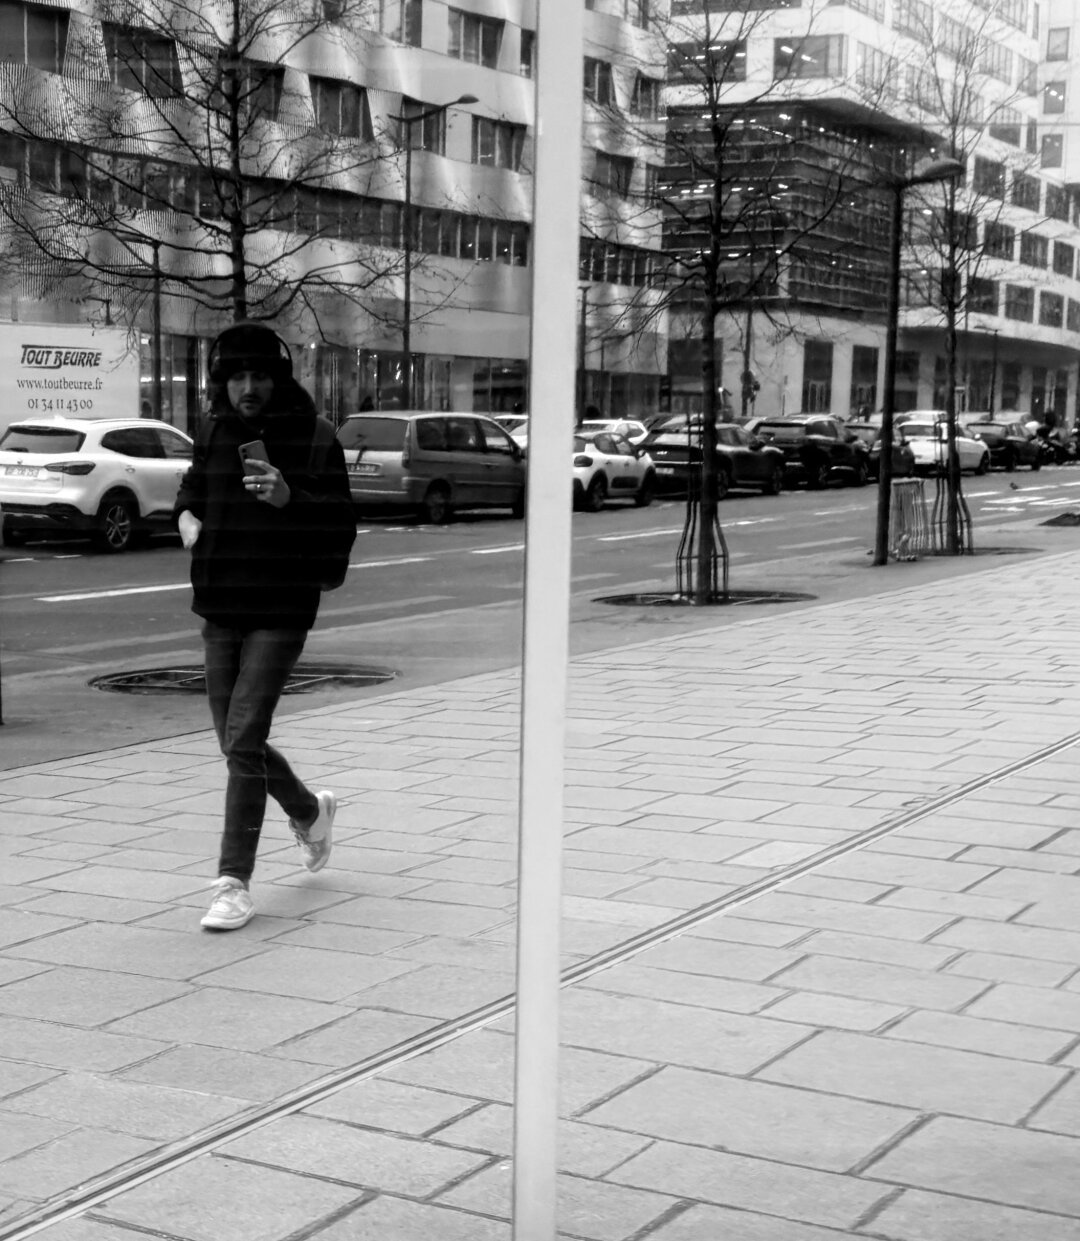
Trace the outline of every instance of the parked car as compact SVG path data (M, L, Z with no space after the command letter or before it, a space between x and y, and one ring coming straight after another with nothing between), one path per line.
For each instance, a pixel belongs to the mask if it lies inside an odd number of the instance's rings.
M527 433L528 415L521 413L493 415L493 419L506 431L513 436L519 431Z
M847 429L867 445L870 478L878 479L880 472L881 448L881 425L864 421L847 423ZM902 433L902 428L894 427L892 451L892 475L896 478L911 477L915 472L915 455Z
M403 508L436 525L447 522L455 509L508 507L516 518L524 516L526 475L523 449L493 419L481 415L418 411L385 411L349 415L336 432L344 449L353 503L359 508Z
M767 494L777 494L782 489L785 472L784 456L781 450L766 443L737 424L719 423L717 427L718 498L723 498L733 488L753 487ZM655 462L658 490L686 492L700 477L702 458L699 420L680 415L672 418L652 431L643 443Z
M968 422L964 425L969 434L985 443L989 449L991 467L998 466L1009 473L1019 465L1027 465L1033 470L1039 470L1043 462L1044 450L1038 439L1029 433L1021 423L987 418Z
M869 447L842 420L832 415L816 414L799 414L768 418L758 425L757 434L764 440L773 444L783 452L787 476L794 481L804 481L810 489L820 489L836 477L860 487L869 480Z
M89 419L57 417L46 419L29 418L9 425L0 436L0 508L3 518L3 542L17 548L34 536L89 534L96 549L115 554L127 550L140 536L174 531L172 515L180 480L191 464L193 440L169 424L153 419Z
M585 421L575 430L579 434L589 434L599 432L607 432L624 436L633 444L640 444L650 432L642 421L623 419L594 419Z
M597 433L576 434L573 439L573 506L591 512L598 512L609 498L628 498L640 507L651 505L655 492L656 478L652 458L648 452L633 444L624 436L602 431Z
M943 473L947 457L946 424L941 421L913 421L904 421L901 431L915 454L915 473L923 475L929 475ZM971 470L977 474L985 474L990 468L990 451L986 444L960 431L955 438L961 470Z

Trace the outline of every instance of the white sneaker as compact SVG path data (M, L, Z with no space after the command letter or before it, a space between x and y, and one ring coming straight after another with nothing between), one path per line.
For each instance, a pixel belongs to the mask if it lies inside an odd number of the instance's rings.
M201 919L201 926L208 929L229 930L241 928L249 922L254 915L254 906L248 891L239 880L231 876L222 876L213 885L217 890L207 914Z
M299 827L294 820L290 820L290 827L302 852L305 866L310 872L316 872L324 867L329 858L332 847L332 828L336 810L336 796L332 791L324 790L316 794L318 813L314 821L306 828Z

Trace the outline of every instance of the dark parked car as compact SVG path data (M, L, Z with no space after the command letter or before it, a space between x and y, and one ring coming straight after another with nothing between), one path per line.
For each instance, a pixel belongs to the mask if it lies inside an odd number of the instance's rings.
M990 450L990 467L998 467L1010 472L1020 465L1028 465L1033 471L1041 468L1044 451L1037 438L1029 433L1021 423L987 419L967 422L967 430L974 437L982 440Z
M804 481L810 489L820 489L836 477L860 487L868 482L870 471L868 446L839 419L831 415L813 414L799 414L766 419L757 426L758 437L773 444L783 451L787 476L794 481Z
M881 427L872 423L860 421L848 424L847 429L865 443L869 451L868 460L870 477L875 479L879 477L881 450ZM915 472L915 456L911 448L903 437L901 427L893 427L892 469L893 477L912 477Z
M768 494L777 494L782 488L785 471L783 453L734 424L720 422L717 426L718 498L722 499L731 488L754 488ZM654 463L658 490L686 492L700 474L702 461L700 420L680 415L669 419L651 432L639 447L650 455Z

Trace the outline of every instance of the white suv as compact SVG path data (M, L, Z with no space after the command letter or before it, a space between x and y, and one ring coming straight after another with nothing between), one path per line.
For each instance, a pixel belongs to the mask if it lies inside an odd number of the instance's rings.
M166 423L151 419L90 419L58 417L46 419L28 419L8 426L0 437L0 508L3 518L3 542L8 546L22 546L30 537L52 533L89 534L97 548L108 553L126 551L138 535L172 529L172 512L181 478L190 466L193 447L191 438Z

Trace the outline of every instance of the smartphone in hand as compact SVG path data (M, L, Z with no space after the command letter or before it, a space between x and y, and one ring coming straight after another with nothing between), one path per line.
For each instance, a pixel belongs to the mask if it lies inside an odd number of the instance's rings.
M242 464L244 475L251 475L262 474L263 471L251 463L256 461L269 464L269 459L264 444L260 439L246 443L241 444L238 449Z

